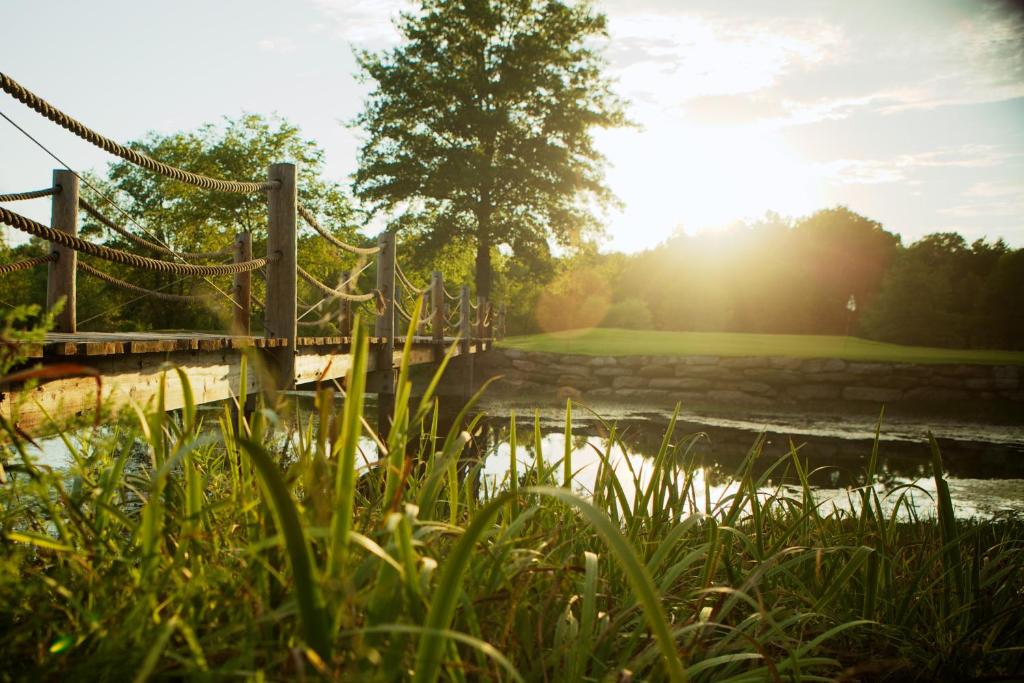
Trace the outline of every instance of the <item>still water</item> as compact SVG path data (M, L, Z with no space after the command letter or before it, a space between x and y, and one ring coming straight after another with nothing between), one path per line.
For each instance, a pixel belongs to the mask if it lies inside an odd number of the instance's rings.
M687 445L698 466L695 483L702 492L706 481L713 501L735 490L732 477L755 442L763 438L763 448L754 468L758 475L795 447L807 468L815 496L827 512L834 506L847 509L866 482L866 472L873 444L877 418L761 412L756 413L714 414L682 411L671 443ZM988 518L1024 513L1024 424L999 425L965 421L886 418L881 425L877 479L872 483L885 509L904 491L912 499L920 516L934 516L934 491L927 436L930 429L939 445L957 516ZM627 496L632 497L635 475L643 485L650 478L652 457L658 452L672 411L605 404L593 408L602 420L579 405L573 411L572 461L575 487L585 494L591 490L600 460L598 453L607 451L607 425L614 424L618 438L610 456ZM481 484L489 489L506 486L511 455L508 439L509 416L515 411L519 438L516 456L521 473L536 461L533 445L534 416L539 416L543 458L549 465L561 460L564 450L564 406L535 409L531 405L493 399L477 405L486 416L473 454L482 459ZM45 464L60 467L69 457L62 439L41 439L37 457ZM768 494L782 487L799 496L799 483L791 466L775 468L764 490ZM311 393L294 392L300 415L315 415ZM361 449L367 462L377 459L373 442L365 439ZM219 408L212 406L200 409L211 425ZM367 418L373 423L375 406L370 396Z

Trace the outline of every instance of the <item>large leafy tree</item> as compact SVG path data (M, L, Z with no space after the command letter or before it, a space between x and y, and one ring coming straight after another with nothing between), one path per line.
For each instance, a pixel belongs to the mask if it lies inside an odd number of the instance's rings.
M626 124L621 100L613 94L594 40L606 34L606 19L585 1L570 4L559 0L423 0L419 13L402 15L398 25L405 42L386 52L359 54L361 73L375 85L357 122L369 134L362 147L355 182L356 194L373 209L403 218L403 224L416 226L436 249L456 241L476 245L476 284L479 295L491 295L493 251L502 245L527 257L546 252L549 240L569 245L582 235L600 229L593 211L613 199L603 182L604 159L594 146L592 130Z
M351 207L342 187L323 178L324 153L315 143L302 137L298 128L285 120L248 114L188 131L150 134L129 144L134 148L169 164L208 175L239 180L265 179L268 164L287 160L299 164L299 201L316 214L342 238L354 243L360 240L351 224ZM267 199L264 193L242 194L210 192L150 172L127 162L112 163L106 175L91 182L117 202L120 212L85 186L85 197L102 209L104 214L139 235L182 252L215 252L230 246L237 233L252 232L254 256L264 254L267 223ZM86 329L114 329L118 327L157 328L224 329L231 310L226 297L216 296L209 306L184 306L130 294L80 275L79 319L90 321ZM216 288L226 293L231 285L230 275L212 278L210 282L98 262L105 271L146 288L181 294ZM323 280L333 281L339 271L352 267L300 223L300 263ZM83 233L91 239L154 257L117 235L103 231L98 223L87 216L83 218ZM302 283L299 294L310 302L321 298ZM253 277L254 296L262 298L262 279Z

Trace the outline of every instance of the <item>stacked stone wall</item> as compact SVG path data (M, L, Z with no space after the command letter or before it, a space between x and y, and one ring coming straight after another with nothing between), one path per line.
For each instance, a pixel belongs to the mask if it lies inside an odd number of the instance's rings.
M783 357L651 356L590 356L541 353L506 349L493 349L477 359L477 377L503 376L498 388L517 391L556 392L565 395L630 399L672 403L677 401L739 404L767 407L778 404L834 403L838 402L879 403L1024 402L1023 367L1015 365L915 364L849 361L829 358L804 359Z

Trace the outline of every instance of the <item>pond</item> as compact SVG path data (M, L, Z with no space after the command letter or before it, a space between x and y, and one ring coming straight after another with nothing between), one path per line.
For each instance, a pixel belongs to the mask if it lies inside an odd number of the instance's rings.
M876 421L868 417L761 412L728 414L682 411L671 442L686 448L696 465L695 483L702 492L706 483L712 502L735 491L734 475L756 442L762 450L754 465L754 474L762 474L794 447L806 468L817 501L828 511L833 506L850 508L864 484L875 435ZM957 517L993 518L1024 512L1024 426L949 420L928 421L903 418L884 419L879 435L877 475L873 485L887 513L900 493L906 491L921 516L934 516L935 483L932 477L927 434L930 429L939 445ZM633 495L634 476L646 484L671 416L671 410L603 404L592 409L574 405L572 456L575 487L586 495L592 489L600 458L607 449L608 426L615 424L617 440L610 457L628 498ZM486 416L473 453L482 459L481 484L489 488L507 486L511 454L508 436L510 415L515 411L518 436L517 459L520 473L535 461L533 438L535 419L539 422L544 460L549 466L561 460L564 452L564 407L533 408L531 403L491 398L477 405ZM762 490L767 495L781 488L798 495L800 483L790 461L772 470ZM36 455L43 464L59 467L70 457L61 438L40 439ZM300 414L314 415L311 392L294 392ZM374 444L366 439L362 449L368 462L377 459ZM216 405L200 408L210 425L215 424ZM368 419L373 425L377 404L368 396Z

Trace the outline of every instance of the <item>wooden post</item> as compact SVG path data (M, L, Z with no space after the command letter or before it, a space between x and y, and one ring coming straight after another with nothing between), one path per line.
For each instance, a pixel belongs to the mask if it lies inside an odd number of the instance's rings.
M443 343L444 339L445 315L445 307L446 301L444 292L443 275L439 270L432 273L430 288L431 304L431 334L434 341Z
M278 181L279 185L268 192L267 284L266 289L265 333L267 337L287 339L287 347L274 349L279 389L293 389L295 382L295 342L297 335L297 272L296 249L297 203L297 170L295 165L290 163L275 163L268 168L268 180Z
M462 350L464 354L469 352L472 333L471 319L470 296L468 285L462 285L460 292L460 335L462 339Z
M431 295L429 289L420 294L421 303L420 310L420 316L417 325L415 334L418 336L426 336L428 321L430 317L430 311Z
M377 365L378 372L374 382L377 388L378 402L378 434L385 439L389 432L394 409L395 375L393 363L394 354L395 290L396 239L394 233L384 231L379 238L379 248L377 266L377 289L383 298L384 309L375 319L375 336L380 337Z
M477 316L476 335L478 339L484 339L487 337L486 330L487 299L482 296L477 296Z
M352 310L351 301L342 297L339 301L339 315L338 326L342 337L350 337L352 332ZM342 283L339 288L345 293L349 293L352 288L349 282L351 275L351 271L344 271L341 275Z
M504 303L500 303L499 307L497 323L497 339L504 339L506 332L506 308Z
M232 334L249 336L251 332L251 272L235 273L233 281L233 319ZM234 263L246 262L252 259L252 237L249 231L237 234L234 242L233 257Z
M403 321L404 319L399 311L399 306L401 302L402 292L402 287L400 283L395 283L394 300L395 301L394 312L393 334L397 336L401 335L403 327Z
M52 310L59 300L64 299L64 309L54 318L54 332L75 333L77 324L76 307L76 284L77 254L74 250L51 242L51 250L57 254L57 261L48 263L47 297L47 310ZM72 171L56 168L53 172L53 186L61 189L52 196L50 224L52 228L77 236L78 232L78 215L79 179Z

